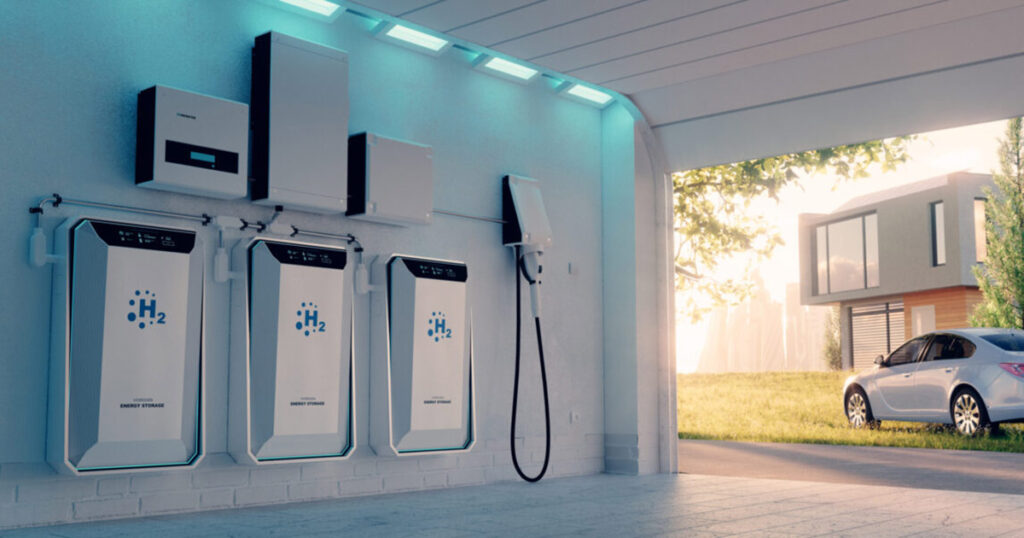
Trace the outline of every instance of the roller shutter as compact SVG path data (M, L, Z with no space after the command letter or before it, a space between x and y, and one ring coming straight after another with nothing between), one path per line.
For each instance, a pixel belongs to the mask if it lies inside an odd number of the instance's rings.
M874 359L878 354L886 355L901 345L904 340L903 302L893 302L864 306L850 307L850 319L853 353L853 368L858 370L872 367Z

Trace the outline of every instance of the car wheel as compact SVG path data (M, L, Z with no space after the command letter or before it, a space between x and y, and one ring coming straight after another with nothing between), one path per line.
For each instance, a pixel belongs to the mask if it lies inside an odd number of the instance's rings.
M874 419L869 403L863 390L858 387L851 390L847 395L845 405L846 415L851 426L855 428L862 428L866 427L874 429L878 427L880 423Z
M956 430L963 435L972 436L990 425L989 420L982 398L973 389L963 388L956 391L951 402L951 415Z

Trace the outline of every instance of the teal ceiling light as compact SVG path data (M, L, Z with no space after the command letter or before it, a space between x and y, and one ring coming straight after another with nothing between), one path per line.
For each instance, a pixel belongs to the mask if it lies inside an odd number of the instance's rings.
M257 0L258 2L318 20L324 22L332 22L337 19L340 15L346 11L337 1L327 0Z
M533 80L539 71L521 64L501 58L483 55L475 62L475 68L481 71L507 79L522 83L527 83Z
M280 0L283 2L318 14L327 17L331 16L341 7L337 4L326 0Z
M388 22L384 22L376 33L377 37L406 47L414 50L436 56L441 54L452 45L450 41L435 36L403 25Z
M563 93L579 101L602 108L612 101L613 97L607 93L576 83L572 83Z

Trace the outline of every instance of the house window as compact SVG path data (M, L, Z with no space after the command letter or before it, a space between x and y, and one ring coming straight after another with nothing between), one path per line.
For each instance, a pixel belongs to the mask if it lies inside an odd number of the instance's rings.
M987 241L985 227L985 208L986 200L982 198L974 199L974 233L975 239L976 261L983 264L987 259Z
M879 258L877 214L870 214L863 217L864 221L865 271L865 287L871 288L880 286L879 277Z
M946 264L946 248L944 218L944 203L940 201L930 204L931 208L932 250L932 266L940 266Z
M879 260L877 214L869 214L817 226L815 231L817 295L875 287L879 286Z
M817 258L816 262L817 288L817 294L822 294L827 293L828 287L828 263L826 227L820 226L816 230L816 246Z

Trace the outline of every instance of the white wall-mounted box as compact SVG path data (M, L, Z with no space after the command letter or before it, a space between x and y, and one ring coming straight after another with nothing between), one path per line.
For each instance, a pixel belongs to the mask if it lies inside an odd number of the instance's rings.
M520 246L543 249L552 245L552 232L544 204L539 181L522 176L506 175L502 180L503 200L503 244L507 246Z
M348 55L343 51L297 39L275 31L256 37L253 51L251 109L253 135L252 198L257 204L324 213L344 213L347 205L347 162L349 105L348 94Z
M86 218L69 219L55 231L55 247L60 260L55 264L52 306L51 347L47 459L57 472L72 474L195 466L203 452L202 418L204 258L203 248L194 231Z
M378 456L406 456L445 452L465 452L471 450L476 439L474 366L472 328L467 289L468 268L461 262L395 254L372 266L373 280L381 286L371 299L371 369L370 374L371 420L370 443Z
M397 225L428 224L432 221L433 201L433 165L432 150L430 146L403 141L370 133L361 133L349 137L349 203L346 215L359 220Z
M241 269L242 277L232 282L231 348L229 382L229 452L238 463L255 465L309 459L342 459L350 455L355 446L354 356L352 322L352 285L345 248L257 237L234 248L233 265Z
M158 85L142 91L138 96L136 147L136 184L140 187L226 199L245 198L248 187L249 106L245 104Z

